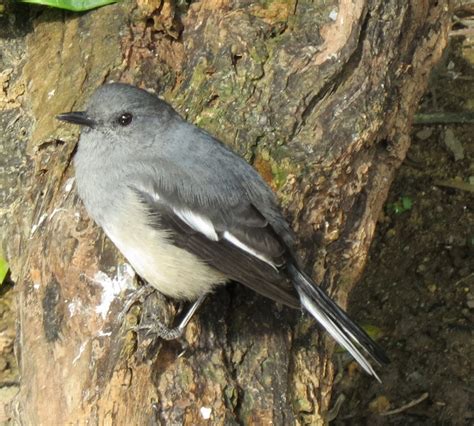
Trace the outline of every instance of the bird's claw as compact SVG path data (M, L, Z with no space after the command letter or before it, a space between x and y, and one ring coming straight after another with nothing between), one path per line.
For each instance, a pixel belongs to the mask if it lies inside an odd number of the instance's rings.
M122 323L125 317L130 310L131 307L137 302L145 299L151 294L155 291L153 288L147 285L148 286L143 286L129 295L126 302L118 316L119 323Z
M181 326L171 328L167 326L159 320L155 320L152 324L143 325L139 325L133 328L135 332L136 331L141 331L146 330L145 337L157 336L165 340L174 340L180 338L184 332L184 328L180 327Z

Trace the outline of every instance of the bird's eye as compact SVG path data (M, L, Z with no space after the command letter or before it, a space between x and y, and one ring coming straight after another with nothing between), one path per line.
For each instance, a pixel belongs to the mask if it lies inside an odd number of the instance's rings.
M120 115L117 120L118 124L122 126L127 126L132 122L133 116L131 113L124 113Z

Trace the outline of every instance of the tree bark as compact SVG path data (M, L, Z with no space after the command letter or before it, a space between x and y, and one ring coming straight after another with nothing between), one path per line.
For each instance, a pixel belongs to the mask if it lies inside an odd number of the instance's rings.
M327 288L342 305L362 271L378 217L395 171L407 152L412 117L427 83L429 73L446 45L449 22L448 3L441 1L351 0L329 1L245 1L209 0L190 3L165 0L126 1L81 15L35 8L26 19L24 9L12 12L1 32L2 63L0 105L5 174L1 178L3 243L17 288L18 312L17 352L21 370L21 390L11 408L13 418L22 424L323 424L329 407L334 369L330 360L334 345L307 316L279 306L233 284L211 296L187 329L184 341L155 343L133 327L140 321L151 321L154 313L172 322L178 306L155 295L133 305L124 319L119 315L137 282L131 269L86 213L76 194L71 163L78 132L53 119L57 113L78 109L97 86L109 80L128 82L157 91L185 117L224 141L253 164L276 191L286 215L300 238L299 251L313 277Z

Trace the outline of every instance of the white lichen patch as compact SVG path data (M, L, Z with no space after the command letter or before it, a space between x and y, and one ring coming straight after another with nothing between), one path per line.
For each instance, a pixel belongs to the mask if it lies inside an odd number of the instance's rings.
M74 183L75 179L74 177L70 177L66 182L64 186L64 192L67 194L71 191Z
M69 305L67 305L70 317L71 317L75 315L80 311L82 307L82 303L81 301L77 299L73 299L72 301L67 304Z
M50 222L56 214L60 212L65 212L68 210L64 208L55 208L51 214L49 218Z
M213 410L209 407L201 407L200 409L200 413L203 419L207 420L210 419L212 411Z
M135 273L133 269L130 265L125 263L117 267L117 273L115 277L111 278L105 273L99 270L95 275L93 281L102 287L101 303L97 306L95 310L97 314L101 315L103 319L105 319L109 311L111 305L113 301L119 294L128 289L134 289L134 281Z
M79 349L79 351L75 358L73 359L72 364L74 365L80 358L85 349L88 342L88 341L82 343Z
M43 214L42 214L37 223L32 226L30 234L30 237L34 236L33 235L36 231L42 224L48 216L49 215L45 213Z

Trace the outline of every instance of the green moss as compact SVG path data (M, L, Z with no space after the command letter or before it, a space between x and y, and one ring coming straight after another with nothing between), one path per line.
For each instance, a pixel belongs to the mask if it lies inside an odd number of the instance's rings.
M220 361L212 362L212 360L210 364L206 364L202 370L202 375L208 379L208 380L219 384L223 387L228 385L228 381L225 376L223 371L220 367Z
M243 398L242 403L240 407L240 418L243 419L243 424L252 424L251 420L254 418L252 409L257 405L258 405L257 402L253 396L254 396L253 392L244 392L243 394Z
M258 147L257 150L256 155L269 164L270 166L273 184L276 189L280 189L284 186L288 179L288 176L293 174L298 175L300 171L297 165L291 162L288 156L289 154L286 146L275 147L277 148L271 149L264 147Z
M261 64L267 61L269 57L269 55L265 45L261 43L259 43L251 47L251 48L249 52L251 58L256 62L260 64Z
M288 176L288 171L282 168L278 168L276 164L272 165L272 171L274 178L274 182L277 188L278 189L279 189L286 183Z
M262 366L263 375L262 380L264 384L269 388L272 384L274 377L276 369L274 360L270 359L266 359L266 360L262 362L261 366Z
M194 69L189 86L192 90L198 90L206 80L206 72L208 69L208 64L206 59L205 58L201 58L198 63L196 67Z
M216 120L218 120L218 114L216 110L210 110L210 111L205 114L206 115L201 115L197 116L194 122L198 127L206 129L212 129L215 125L216 124Z
M294 404L295 411L299 413L304 412L311 412L312 410L312 405L308 399L304 398L300 398L295 400L293 406Z
M228 405L234 408L237 407L238 401L238 393L237 389L233 386L231 385L227 385L224 390L225 398L228 403Z
M187 366L182 365L179 369L179 374L180 386L182 389L186 389L190 387L195 381L192 369L188 368L185 367Z
M285 4L293 4L295 0L260 0L259 3L261 5L265 8L271 7L270 6L274 3Z
M238 89L238 86L235 81L233 73L228 73L227 75L223 75L217 86L218 96L219 94L220 99L225 100L231 97L235 94L236 89Z

